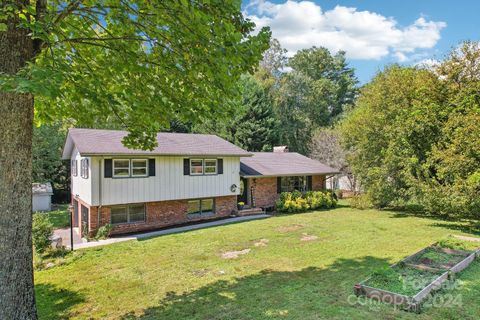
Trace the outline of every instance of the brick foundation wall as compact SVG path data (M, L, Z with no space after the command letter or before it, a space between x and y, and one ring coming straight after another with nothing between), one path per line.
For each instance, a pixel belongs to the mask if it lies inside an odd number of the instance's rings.
M196 221L213 219L228 216L236 212L237 196L215 197L215 214L205 217L205 216L193 218L187 216L188 200L178 200L154 202L145 203L146 217L146 221L133 223L113 225L112 234L117 234L144 231L157 229L163 227L172 226L189 222ZM98 207L91 207L90 214L90 235L96 234L97 227L110 223L110 206L101 206L100 223L97 225L98 215Z

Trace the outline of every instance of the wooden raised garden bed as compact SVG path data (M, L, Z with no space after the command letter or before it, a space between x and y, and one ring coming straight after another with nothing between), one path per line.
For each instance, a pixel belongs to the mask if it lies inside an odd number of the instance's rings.
M393 304L411 312L420 312L422 304L431 293L441 288L443 283L449 280L453 279L454 275L468 267L476 258L480 256L480 248L473 251L455 250L441 247L436 243L406 258L400 262L380 271L374 273L371 277L360 283L354 286L354 293L358 296L362 295L383 302Z

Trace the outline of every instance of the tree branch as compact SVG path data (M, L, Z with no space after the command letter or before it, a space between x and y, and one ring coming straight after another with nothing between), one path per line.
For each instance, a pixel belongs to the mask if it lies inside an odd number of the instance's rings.
M38 24L38 22L43 22L46 13L47 7L47 0L37 0L36 3L36 9L35 20ZM33 55L36 56L40 53L42 48L45 42L41 39L37 38L33 40Z
M66 8L66 9L61 12L54 20L53 22L53 26L60 22L73 12L75 10L78 8L82 1L83 0L76 0L69 3L69 4Z

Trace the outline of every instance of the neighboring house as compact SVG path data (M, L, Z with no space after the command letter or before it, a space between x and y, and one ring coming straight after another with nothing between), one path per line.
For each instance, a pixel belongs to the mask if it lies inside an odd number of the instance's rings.
M251 206L266 208L273 206L279 192L295 188L306 190L325 188L325 174L334 173L333 169L295 153L250 153L214 135L170 133L161 133L157 135L158 147L151 151L133 150L124 147L121 141L127 135L125 131L87 129L71 129L68 134L63 152L63 159L71 159L72 202L74 213L74 226L80 227L82 235L94 234L99 227L109 223L113 225L112 234L135 232L200 220L224 217L237 213L237 202L242 200ZM241 180L246 188L241 189ZM242 165L242 179L239 177ZM282 186L277 188L278 181Z
M51 211L51 196L53 195L53 191L52 187L50 183L32 183L32 212L43 211Z
M327 188L334 190L341 190L345 192L349 195L352 195L361 191L359 182L353 174L340 173L327 179Z

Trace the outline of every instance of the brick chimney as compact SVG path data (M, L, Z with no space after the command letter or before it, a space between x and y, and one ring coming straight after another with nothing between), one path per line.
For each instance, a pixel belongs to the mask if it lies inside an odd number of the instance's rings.
M274 146L273 148L273 152L276 153L285 153L289 152L288 146Z

